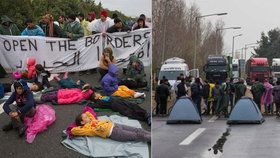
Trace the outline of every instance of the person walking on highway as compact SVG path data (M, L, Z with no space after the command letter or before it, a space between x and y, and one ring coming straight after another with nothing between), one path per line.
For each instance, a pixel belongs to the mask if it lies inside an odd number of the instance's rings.
M158 86L157 85L156 92L156 100L160 101L159 102L159 105L161 106L157 107L157 113L159 110L159 114L164 115L166 114L167 102L168 98L170 95L168 84L168 80L166 79L164 79L162 83Z
M201 107L202 91L203 91L201 81L200 83L200 78L196 78L194 83L191 86L191 97L194 103L197 107L200 117L201 115Z
M244 79L242 78L240 78L238 83L237 84L235 88L235 102L236 104L238 100L242 98L241 97L245 96L246 89L247 89L245 85L244 84Z
M212 115L214 115L215 114L218 101L220 94L220 86L218 81L216 81L211 93L213 98L212 109L211 107L212 111Z
M220 118L221 114L222 113L223 113L226 119L228 116L228 111L229 97L229 93L228 88L229 90L229 84L225 83L222 83L219 89L219 94L216 107L216 113Z
M233 99L234 97L235 89L233 81L233 78L229 78L231 79L227 82L228 86L228 91L230 103L231 109L230 111L232 111L233 107L234 107L234 103Z
M277 80L276 85L273 89L273 98L274 102L276 105L276 114L279 118L280 116L280 80Z
M254 102L256 103L260 111L261 111L261 98L265 90L265 88L263 84L264 83L259 82L259 79L257 78L254 80L256 81L251 88L251 92L252 92Z
M265 106L265 114L271 113L273 116L273 97L272 93L273 87L266 78L264 81L265 92L263 93L261 101L262 101L262 102Z
M211 109L210 107L212 106L213 109L214 103L213 105L214 100L214 96L212 94L213 89L215 86L215 85L212 80L211 82L210 80L209 85L209 93L208 98L207 109L207 113L205 114L210 115Z
M183 96L186 96L187 94L187 89L188 91L185 81L185 79L181 79L181 84L180 82L177 86L177 99L178 99Z

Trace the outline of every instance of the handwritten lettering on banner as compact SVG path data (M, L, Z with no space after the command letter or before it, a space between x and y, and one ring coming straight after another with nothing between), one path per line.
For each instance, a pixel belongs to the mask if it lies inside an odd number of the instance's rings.
M116 57L118 65L122 67L124 67L128 64L129 58L131 55L135 54L139 59L143 61L144 65L146 66L150 65L151 59L151 51L152 53L151 44L151 29L140 29L142 30L138 30L128 33L121 33L107 34L107 37L105 41L105 47L111 47L113 50L115 58Z
M80 71L98 67L98 62L105 45L105 47L109 46L113 49L114 55L119 63L123 63L128 60L129 55L137 52L140 59L149 58L151 53L150 35L151 29L145 29L143 30L136 31L129 33L124 33L108 34L106 40L99 34L89 36L78 39L80 40L74 41L63 38L35 37L35 36L30 37L24 36L6 36L0 35L0 62L7 72L11 72L17 69L26 69L27 65L27 58L32 57L36 58L36 63L42 64L47 69L53 73L57 73L69 71Z

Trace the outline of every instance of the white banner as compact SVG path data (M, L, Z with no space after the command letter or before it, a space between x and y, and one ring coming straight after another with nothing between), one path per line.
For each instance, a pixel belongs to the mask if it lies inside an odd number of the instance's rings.
M76 41L72 41L68 39L62 38L39 37L31 36L33 37L21 36L0 36L0 62L1 64L7 72L11 72L17 69L25 69L27 66L27 58L32 57L36 58L36 63L41 64L52 73L57 73L69 71L80 71L98 67L98 62L104 48L108 46L113 48L113 53L118 62L118 65L125 65L130 55L136 53L141 60L147 65L150 64L151 52L151 29L142 29L144 30L139 30L128 33L121 33L109 34L105 40L100 34L84 37Z
M123 32L111 34L107 34L107 37L105 41L105 47L110 47L113 49L113 53L117 60L118 64L118 66L122 67L126 67L128 63L130 55L134 54L142 61L145 66L147 66L151 64L152 52L152 41L151 43L152 36L151 29L149 28L147 29L135 30L135 31L127 33Z

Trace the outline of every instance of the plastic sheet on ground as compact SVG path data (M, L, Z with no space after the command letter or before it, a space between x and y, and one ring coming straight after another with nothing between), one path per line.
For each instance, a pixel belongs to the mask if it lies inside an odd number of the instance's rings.
M62 141L62 144L66 146L68 148L75 151L87 156L92 157L120 157L141 158L145 158L149 157L149 154L148 147L147 143L139 142L120 142L109 139L105 139L98 137L77 137L70 139L68 138ZM105 116L98 117L99 120L105 119L106 120L110 120L116 123L123 124L130 126L141 128L141 124L137 120L133 120L126 118L128 117L123 117L115 115L113 115L109 117Z
M36 106L36 112L33 118L25 117L25 123L27 127L26 134L26 140L28 143L32 143L34 140L37 134L46 130L47 130L47 127L54 123L56 119L55 113L54 109L50 106L48 105L42 104Z

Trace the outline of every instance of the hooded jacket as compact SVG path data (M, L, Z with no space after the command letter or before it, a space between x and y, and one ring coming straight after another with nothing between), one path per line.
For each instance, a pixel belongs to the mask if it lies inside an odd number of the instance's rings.
M129 60L130 60L130 61L127 67L127 77L132 78L135 80L143 82L144 80L145 74L144 70L144 66L142 62L143 61L141 61L136 57L138 56L132 55ZM135 67L133 66L132 65L133 62L135 62L138 64Z
M19 80L19 81L23 88L23 94L19 95L16 91L12 93L12 94L9 98L5 103L3 107L4 111L8 114L12 111L9 106L11 104L15 101L16 101L16 103L19 108L18 113L26 114L31 108L35 107L36 104L35 103L32 92L29 89L26 82L22 80Z
M117 92L118 86L118 82L117 75L118 69L116 65L114 64L110 64L109 66L108 73L103 77L101 81L101 85L104 91L105 95L109 96L115 92L116 90Z
M36 26L32 29L26 28L25 29L21 34L21 36L45 36L45 34L41 27L37 25L34 25Z
M3 35L13 35L15 36L20 35L20 30L18 28L13 22L10 18L5 15L4 14L1 18L1 22L2 20L0 27L0 34ZM6 22L10 22L11 23L10 26L6 27L8 26L2 25Z
M78 40L76 39L80 38L84 36L84 31L82 27L79 22L75 21L68 23L64 26L64 30L65 32L63 33L63 37L68 38L67 36L67 32L72 33L72 38L70 39L74 40Z

